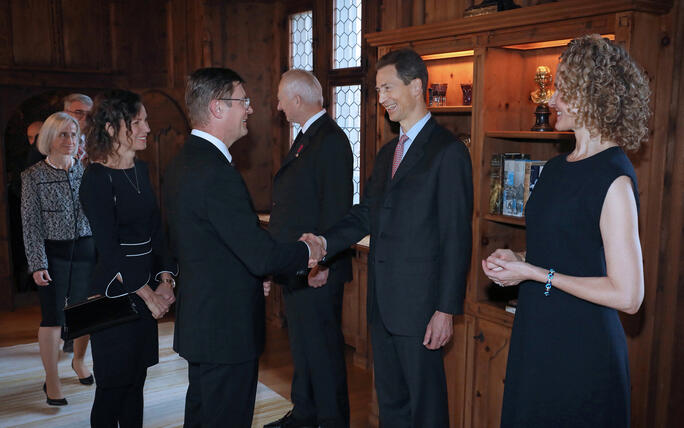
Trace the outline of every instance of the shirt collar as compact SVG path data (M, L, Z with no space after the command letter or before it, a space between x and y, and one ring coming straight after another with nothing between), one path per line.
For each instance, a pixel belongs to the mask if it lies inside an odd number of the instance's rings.
M312 116L306 121L301 130L302 133L306 132L311 125L319 118L324 114L326 113L326 109L322 109L322 110Z
M221 140L214 136L206 132L197 129L193 129L190 134L206 140L218 148L228 161L230 163L232 163L232 157L227 147Z
M405 133L403 131L400 127L400 136L405 134L409 139L412 142L416 137L425 125L432 115L429 111L428 113L415 124Z

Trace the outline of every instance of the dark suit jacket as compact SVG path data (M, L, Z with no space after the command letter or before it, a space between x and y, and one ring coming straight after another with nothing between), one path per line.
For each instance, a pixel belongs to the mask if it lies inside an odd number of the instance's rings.
M302 242L276 244L267 232L259 226L250 196L241 176L230 164L220 151L206 140L191 135L179 153L169 165L165 176L164 191L169 227L171 248L179 263L180 273L177 299L174 349L188 361L222 364L233 364L257 358L263 350L264 334L264 300L261 276L277 271L294 272L305 267L308 260L308 250Z
M470 261L471 245L471 220L473 199L471 162L468 150L456 137L431 118L415 138L392 179L391 168L398 137L385 145L378 153L372 174L366 185L361 203L354 206L345 218L324 234L328 243L328 254L335 254L370 232L371 238L368 265L368 320L380 316L389 332L397 335L422 336L429 321L436 310L453 314L462 313L467 273ZM379 314L375 314L373 302L377 302Z
M272 208L269 225L269 231L278 242L291 242L297 240L304 232L322 233L342 218L353 204L353 155L348 139L342 130L330 116L325 114L313 122L297 143L293 145L274 179ZM347 254L331 262L328 282L345 282L352 279L351 260ZM305 276L284 277L276 276L276 282L292 288L307 287ZM300 143L302 148L297 150Z

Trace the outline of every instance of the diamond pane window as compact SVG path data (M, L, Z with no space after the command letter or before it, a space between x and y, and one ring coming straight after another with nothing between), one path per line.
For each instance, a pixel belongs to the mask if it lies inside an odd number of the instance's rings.
M313 36L312 11L309 10L304 12L290 15L289 19L290 23L290 68L305 69L303 70L313 71L313 49L312 44ZM299 125L291 123L291 142L293 141L300 129Z
M361 64L360 60L361 56L361 0L334 0L334 25L333 68L340 68L359 67Z
M360 158L361 154L360 133L360 121L361 85L351 85L349 86L338 86L334 87L333 113L334 119L347 135L353 152L354 160L353 180L354 184L354 204L358 203L360 194Z

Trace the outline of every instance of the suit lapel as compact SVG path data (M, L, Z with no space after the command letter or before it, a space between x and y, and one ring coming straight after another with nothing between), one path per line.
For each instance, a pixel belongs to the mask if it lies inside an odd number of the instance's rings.
M190 137L185 144L188 144L190 148L205 153L209 155L213 158L218 158L221 162L226 164L232 167L233 166L219 149L210 142L202 138L195 135L190 135Z
M300 132L301 138L299 141L295 140L281 166L276 176L303 153L312 142L312 137L315 136L318 131L328 117L326 113L315 121L307 130L305 134Z
M406 154L399 165L394 177L391 179L391 163L388 173L388 190L390 190L407 175L410 171L420 160L424 154L424 147L428 141L435 123L433 118L430 118L411 144Z

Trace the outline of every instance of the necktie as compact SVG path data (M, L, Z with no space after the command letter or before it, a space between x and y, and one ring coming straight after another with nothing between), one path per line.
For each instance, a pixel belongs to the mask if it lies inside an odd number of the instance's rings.
M402 159L404 150L404 143L409 139L405 134L400 137L397 145L395 149L392 167L392 178L393 178L400 163Z
M301 141L303 137L303 133L300 131L297 135L292 145L288 154L287 159L289 160L293 158L298 154L301 149Z

